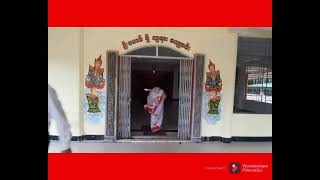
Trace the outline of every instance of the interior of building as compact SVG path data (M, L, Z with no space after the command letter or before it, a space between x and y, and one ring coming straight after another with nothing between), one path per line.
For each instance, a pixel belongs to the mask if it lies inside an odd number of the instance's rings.
M178 117L179 103L178 99L179 95L179 83L178 79L179 73L179 60L171 59L142 58L141 58L132 58L132 66L131 100L132 98L131 107L131 134L132 138L141 138L141 136L145 136L145 138L161 138L161 136L176 138L178 129ZM150 129L150 114L142 108L147 104L147 97L149 93L150 89L154 88L156 82L161 89L163 89L166 95L166 98L164 102L164 114L163 123L160 132L156 133L152 133Z

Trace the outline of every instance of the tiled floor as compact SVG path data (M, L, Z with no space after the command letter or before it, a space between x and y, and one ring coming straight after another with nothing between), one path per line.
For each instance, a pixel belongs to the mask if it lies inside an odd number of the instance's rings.
M243 153L272 153L272 142L234 142L230 143L214 142L193 143L165 142L152 143L148 142L122 143L110 143L95 141L84 141L80 142L72 142L72 149L74 153L123 153L158 152L166 153L170 152L175 153L194 153L234 153L238 152ZM50 145L49 152L52 153L56 153L60 151L59 143L56 141L52 141Z

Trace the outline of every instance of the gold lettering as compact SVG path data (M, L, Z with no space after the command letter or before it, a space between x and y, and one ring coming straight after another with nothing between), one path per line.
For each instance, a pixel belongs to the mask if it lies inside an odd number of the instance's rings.
M128 46L126 42L124 41L122 41L122 43L124 50L127 50L128 48Z
M169 38L165 36L152 36L152 38L151 39L155 41L157 43L162 42L160 43L168 42L168 41L173 44L174 44L176 48L183 48L187 50L190 50L190 43L184 43L173 38ZM131 40L127 42L123 41L121 42L124 49L127 50L129 47L130 46L138 43L143 41L144 40L142 35L138 35L137 38ZM146 43L150 43L150 39L149 34L144 34L144 37L146 41Z
M186 49L189 50L190 50L190 44L188 42L186 45Z
M177 40L175 40L175 44L177 48L180 48L180 42Z
M167 41L167 37L160 36L160 40L162 44L164 42L162 41Z
M152 36L152 40L156 41L157 44L159 41L159 37L157 36Z
M140 42L144 41L143 40L142 36L140 35L138 35L139 41Z
M148 44L149 42L150 44L149 35L148 34L145 34L145 38Z

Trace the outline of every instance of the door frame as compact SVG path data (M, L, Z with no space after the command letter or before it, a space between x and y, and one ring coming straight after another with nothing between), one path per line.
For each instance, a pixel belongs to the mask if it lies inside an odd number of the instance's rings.
M119 89L119 70L120 56L128 57L133 58L146 58L167 59L180 59L178 60L187 59L191 59L192 63L191 72L192 76L191 81L191 87L190 85L191 93L190 114L190 119L186 120L190 122L189 133L190 138L186 141L195 142L202 142L201 141L201 132L200 134L201 128L198 126L201 126L201 118L196 127L195 127L194 122L195 114L195 108L194 104L197 103L195 99L195 90L196 88L194 87L196 78L200 78L196 74L195 70L196 62L195 63L196 58L200 56L200 55L203 56L203 62L204 60L204 55L200 54L194 54L193 58L188 56L186 57L178 57L162 56L158 56L158 47L156 44L156 56L133 55L125 55L128 53L119 54L118 51L114 51L118 55L116 64L115 73L115 92L114 115L115 113L114 122L114 136L112 139L113 141L124 140L126 139L118 139L117 134L118 136L118 130L117 126L118 120L118 116L119 111L118 107L119 99L118 101L119 95L118 91ZM195 131L198 132L196 136L196 141L194 140L194 136L195 128L198 129ZM167 47L182 54L184 54L170 47ZM178 139L178 141L185 141L187 140ZM200 99L200 104L202 100L202 96ZM136 49L144 48L145 47L140 47ZM202 71L203 72L204 71L204 67L203 66ZM104 138L109 139L109 136ZM179 68L179 72L181 71ZM203 74L201 74L202 78ZM180 75L179 80L181 77ZM199 87L198 90L199 92ZM179 105L180 107L180 102Z

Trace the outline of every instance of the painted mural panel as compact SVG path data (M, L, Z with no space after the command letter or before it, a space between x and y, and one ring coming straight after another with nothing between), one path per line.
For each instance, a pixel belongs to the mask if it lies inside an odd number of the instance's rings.
M211 63L211 59L208 67L209 72L206 72L206 78L205 87L204 100L203 113L204 117L210 125L211 124L216 124L219 120L220 122L221 106L222 92L221 94L222 86L222 80L220 76L220 71L216 70L215 63Z
M104 116L106 99L105 94L105 80L103 75L104 71L104 68L100 67L102 66L102 62L101 55L99 57L95 59L94 64L95 65L89 65L89 67L88 72L85 78L85 93L84 108L85 116L86 120L90 123L100 123Z

